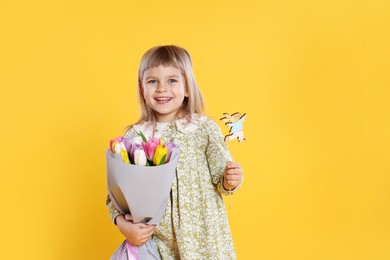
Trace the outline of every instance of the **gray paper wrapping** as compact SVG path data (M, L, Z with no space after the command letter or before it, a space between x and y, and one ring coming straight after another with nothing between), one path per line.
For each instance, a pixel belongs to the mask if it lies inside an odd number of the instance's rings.
M107 170L107 180L108 192L115 207L124 214L131 214L134 222L143 222L149 224L159 224L162 218L169 200L170 192L174 176L175 176L177 162L179 157L179 149L173 151L169 162L165 164L157 166L141 166L123 163L121 155L112 153L109 149L106 150Z
M138 247L137 259L140 260L159 260L161 259L157 249L154 243L152 238L147 241L145 245L141 246ZM129 256L129 253L127 252L126 243L127 241L125 240L114 253L110 258L110 260L126 260L133 259L136 257L132 256Z

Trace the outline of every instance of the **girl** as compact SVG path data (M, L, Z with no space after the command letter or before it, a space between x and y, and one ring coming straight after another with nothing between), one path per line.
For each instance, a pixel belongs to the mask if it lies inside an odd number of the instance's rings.
M142 245L153 235L155 243L159 250L162 259L235 259L236 257L223 200L221 194L230 195L234 193L241 184L243 172L238 163L233 163L220 129L215 122L203 114L203 99L194 77L190 55L185 49L175 46L159 46L151 49L144 54L140 64L138 76L138 93L142 114L137 123L127 128L126 136L133 136L140 131L146 136L152 136L166 140L173 140L180 147L180 155L168 205L161 223L157 227L140 223L133 223L129 215L124 216L115 209L108 196L107 204L112 221L116 224L119 230L132 245Z

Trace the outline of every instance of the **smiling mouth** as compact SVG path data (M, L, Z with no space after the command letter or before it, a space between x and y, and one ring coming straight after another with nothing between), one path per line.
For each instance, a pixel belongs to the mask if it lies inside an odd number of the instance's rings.
M158 97L160 98L155 98L156 101L161 102L167 102L171 100L173 98L167 97Z

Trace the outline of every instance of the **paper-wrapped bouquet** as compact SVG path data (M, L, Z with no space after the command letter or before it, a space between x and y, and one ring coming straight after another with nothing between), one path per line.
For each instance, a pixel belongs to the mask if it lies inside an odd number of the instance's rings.
M107 173L107 184L108 192L115 207L123 214L131 214L134 223L159 224L162 218L169 200L170 192L179 156L179 148L172 142L165 142L161 139L153 138L146 139L141 132L140 135L131 138L119 137L110 141L110 149L106 149ZM152 241L144 246L138 247L136 251L139 259L157 259L158 253ZM126 255L135 254L129 250L132 246L124 242L114 255L112 259L131 259L129 256L126 258L122 255L128 251ZM153 257L157 252L157 257Z

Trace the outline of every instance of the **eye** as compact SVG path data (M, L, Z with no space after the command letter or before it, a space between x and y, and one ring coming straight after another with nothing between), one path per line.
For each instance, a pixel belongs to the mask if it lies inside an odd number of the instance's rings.
M146 82L149 84L156 84L157 82L157 80L150 80Z
M170 79L169 78L168 83L176 83L178 81L175 79Z

